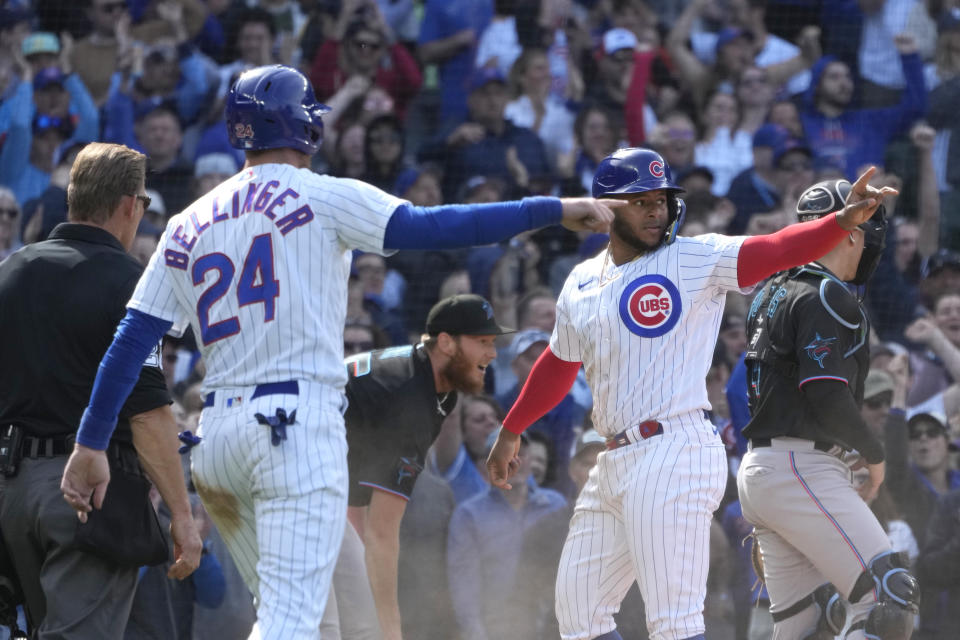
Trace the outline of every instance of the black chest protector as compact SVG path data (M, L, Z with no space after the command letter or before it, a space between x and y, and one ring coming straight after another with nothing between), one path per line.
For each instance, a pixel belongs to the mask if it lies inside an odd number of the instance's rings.
M799 366L797 351L796 336L782 335L788 322L799 324L810 321L806 317L783 318L784 314L791 313L799 296L816 295L824 310L851 340L844 340L842 359L855 357L860 365L858 369L865 374L868 361L867 339L869 334L869 322L858 300L836 276L815 264L809 264L777 274L753 300L747 318L748 345L745 358L748 374L748 398L751 412L755 411L761 395L760 372L772 370L790 382L792 389L798 389ZM850 380L849 384L858 402L862 399L863 374L859 380ZM815 345L804 345L809 355L812 346L815 354Z

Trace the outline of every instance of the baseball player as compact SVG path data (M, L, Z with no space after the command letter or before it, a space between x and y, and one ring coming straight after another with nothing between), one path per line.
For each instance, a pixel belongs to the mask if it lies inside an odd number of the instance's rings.
M827 639L839 634L847 621L847 602L851 603L848 639L905 640L911 635L919 598L919 584L909 572L907 554L893 553L888 535L867 504L884 479L884 447L859 413L869 361L868 344L869 327L864 308L843 283L866 284L882 255L887 222L882 211L852 231L834 249L815 262L776 275L755 297L748 316L749 347L746 356L748 392L752 417L742 433L749 439L749 449L738 470L738 487L744 517L754 525L761 555L776 639ZM815 220L839 210L850 198L866 196L864 175L852 186L844 179L818 183L802 193L796 209L800 220ZM843 456L852 448L861 454L869 473L868 486L858 494Z
M438 435L445 416L457 405L457 392L482 393L485 369L497 354L493 343L497 336L513 331L497 325L490 303L479 296L467 294L449 297L437 303L429 313L423 342L415 346L405 346L358 354L345 360L349 380L345 388L349 404L345 417L348 451L350 520L359 526L365 545L366 564L384 640L397 640L402 637L397 596L397 572L400 523L416 481L424 467L427 452Z
M556 610L563 639L617 638L613 616L632 582L636 579L646 607L647 624L651 640L704 638L703 606L706 586L711 515L722 497L727 475L724 445L705 413L709 408L705 384L728 290L745 290L776 271L820 257L873 213L882 194L878 191L834 216L789 227L773 234L746 238L710 234L694 237L677 237L685 209L661 155L647 149L631 148L618 150L600 163L593 182L594 197L619 198L628 204L616 210L608 249L575 267L559 295L556 324L549 347L537 362L507 418L487 462L492 484L506 487L521 432L568 393L582 362L594 399L593 423L608 442L576 503L557 578Z
M181 334L190 323L200 345L206 368L204 408L198 430L203 440L192 455L193 481L258 604L259 631L264 639L316 638L347 514L347 464L343 417L346 374L343 365L343 332L351 251L357 249L385 254L397 248L442 248L494 242L526 229L561 222L573 228L604 227L612 218L613 200L533 198L511 203L420 208L358 181L315 175L308 168L322 141L324 105L317 103L309 81L296 69L275 65L251 69L240 76L227 95L226 118L231 145L247 152L244 168L171 219L156 251L135 290L111 347L104 356L67 470L73 473L63 484L65 498L81 513L100 505L109 477L102 451L114 427L117 410L133 382L133 368L164 333Z

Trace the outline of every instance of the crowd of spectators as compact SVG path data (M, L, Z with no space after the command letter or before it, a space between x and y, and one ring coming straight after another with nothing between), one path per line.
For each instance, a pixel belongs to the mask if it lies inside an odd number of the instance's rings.
M0 261L24 244L43 240L66 215L65 189L72 160L86 141L120 142L147 154L150 206L132 252L145 263L169 217L240 168L244 157L228 144L222 107L231 82L245 69L274 62L296 66L311 80L318 99L331 107L313 170L368 182L418 205L493 201L540 194L588 195L597 163L619 146L652 146L663 155L686 194L687 216L681 235L768 233L793 222L798 194L818 180L855 177L867 164L879 167L873 182L901 190L887 208L892 221L881 266L863 294L871 316L873 360L863 411L888 445L887 486L872 505L898 547L909 551L925 592L916 639L956 639L960 597L960 386L960 134L960 0L56 0L6 0L0 10ZM430 305L449 294L475 292L492 300L498 321L521 331L503 338L483 396L464 398L444 427L401 529L401 603L407 638L441 638L556 637L551 585L570 509L603 442L590 429L591 397L582 376L566 399L533 427L512 493L488 487L483 462L496 429L553 330L556 296L573 265L603 249L607 238L552 227L496 245L466 250L355 255L349 291L344 355L418 340ZM130 624L128 637L246 637L254 609L214 527L203 528L218 561L184 587L144 571L138 611L151 611L153 619ZM745 527L733 482L717 515L707 612L707 638L769 638L769 615L744 552ZM727 441L732 479L746 444L739 433L746 419L742 357L748 296L730 295L708 383L713 419ZM196 429L204 366L190 337L164 345L164 364L184 429ZM619 622L625 637L644 637L642 604L629 595Z

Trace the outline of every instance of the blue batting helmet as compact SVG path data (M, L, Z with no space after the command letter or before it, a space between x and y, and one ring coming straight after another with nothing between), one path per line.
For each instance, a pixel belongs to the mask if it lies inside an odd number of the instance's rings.
M685 202L676 195L684 191L673 182L670 175L670 169L660 154L650 149L633 147L620 149L604 159L596 170L592 186L592 195L596 198L666 189L668 207L669 221L665 236L665 243L669 244L675 239L678 228L682 225L686 210Z
M251 69L241 74L231 88L227 97L225 108L229 140L234 148L246 150L259 150L289 147L310 155L317 153L322 141L323 127L321 116L331 109L316 100L314 92L307 78L298 70L282 65L269 65Z

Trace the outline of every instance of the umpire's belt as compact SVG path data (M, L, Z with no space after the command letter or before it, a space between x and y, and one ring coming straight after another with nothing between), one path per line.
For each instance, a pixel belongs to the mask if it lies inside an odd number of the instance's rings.
M299 386L296 380L286 381L256 385L253 392L247 400L252 400L263 396L284 394L289 395L299 395ZM203 407L206 408L213 407L216 400L215 395L217 391L212 391L206 395ZM242 397L235 400L242 401Z
M21 450L23 457L36 458L45 458L68 455L72 452L76 436L75 433L63 436L45 437L24 436Z
M826 441L814 441L792 437L790 438L753 438L749 441L752 448L757 448L770 447L775 449L794 450L814 449L823 452L840 457L847 451L842 447L834 443Z
M606 449L613 450L637 442L636 435L633 434L633 428L631 428L620 432L606 441ZM645 440L664 433L663 425L658 421L654 420L650 420L638 424L637 433L641 439Z

